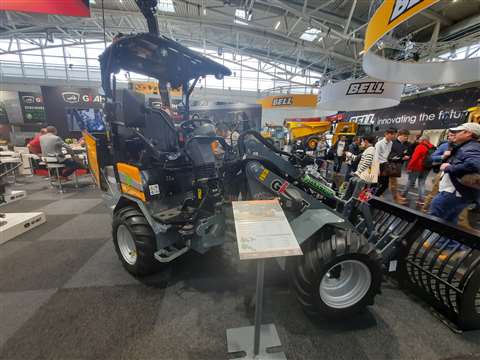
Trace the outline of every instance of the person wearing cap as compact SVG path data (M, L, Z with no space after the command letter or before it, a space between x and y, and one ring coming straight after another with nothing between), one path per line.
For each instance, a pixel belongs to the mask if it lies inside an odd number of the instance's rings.
M439 192L434 198L430 206L429 214L453 223L457 223L459 214L472 203L478 203L480 199L480 189L462 184L462 179L465 175L476 174L480 173L480 145L479 141L480 135L480 124L474 123L466 123L449 130L454 134L453 142L455 145L447 162L442 164L439 169L443 172L439 185Z

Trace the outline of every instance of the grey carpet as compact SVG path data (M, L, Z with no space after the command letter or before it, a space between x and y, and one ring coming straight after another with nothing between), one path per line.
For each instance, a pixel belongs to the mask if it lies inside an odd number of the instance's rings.
M99 201L100 195L97 190L84 188L61 195L45 187L45 180L29 179L25 186L34 199L28 197L10 208L17 210L45 208L48 218L46 224L0 246L0 359L227 359L225 329L250 325L253 321L253 310L246 306L254 292L255 268L253 263L239 261L234 242L203 255L189 253L149 278L137 279L129 275L122 267L112 246L108 211ZM405 294L390 283L385 284L382 294L376 298L376 304L360 315L339 323L328 321L312 322L303 313L289 287L285 275L273 261L267 261L264 322L275 322L288 359L353 359L357 360L396 359L448 359L465 360L478 359L480 354L480 332L454 333L436 319L422 301Z

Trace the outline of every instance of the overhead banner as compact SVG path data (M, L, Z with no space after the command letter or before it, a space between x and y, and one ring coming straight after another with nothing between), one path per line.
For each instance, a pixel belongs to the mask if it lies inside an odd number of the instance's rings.
M317 101L317 95L293 94L289 95L284 95L268 96L256 101L258 105L259 104L264 108L275 108L298 107L316 107Z
M371 77L381 80L400 83L436 85L440 84L480 81L480 58L437 62L413 62L389 60L374 53L372 46L380 40L383 36L408 19L438 2L440 0L385 0L370 19L366 32L364 46L364 54L362 66L365 73Z
M475 58L462 60L439 62L409 62L389 60L373 53L371 50L363 58L363 69L368 75L378 79L382 79L398 83L421 84L437 85L455 83L466 83L480 80L480 58Z
M366 32L364 46L364 51L365 53L378 41L387 33L414 15L438 2L440 0L385 0L381 6L376 11L370 20Z
M83 17L89 17L90 15L89 0L16 0L0 0L0 10L38 13Z
M21 107L24 123L45 123L46 120L45 109L42 95L40 93L30 92L19 92L20 107Z
M160 93L159 86L158 82L151 81L153 82L130 82L129 84L129 88L134 91L146 95L159 95ZM172 97L181 97L182 95L182 88L180 87L178 88L170 88L169 91L169 95Z
M341 111L352 111L367 110L391 107L399 104L403 88L403 84L398 84L390 83L369 78L365 78L346 81L342 81L324 86L320 90L318 101L318 107L322 109Z
M476 103L478 98L480 98L480 88L469 88L463 90L430 96L419 97L414 99L403 101L397 106L386 109L375 110L371 111L363 111L347 112L345 115L345 121L355 122L361 125L372 125L379 130L384 130L390 127L394 127L398 129L420 130L435 129L447 129L461 124L466 121L466 110Z

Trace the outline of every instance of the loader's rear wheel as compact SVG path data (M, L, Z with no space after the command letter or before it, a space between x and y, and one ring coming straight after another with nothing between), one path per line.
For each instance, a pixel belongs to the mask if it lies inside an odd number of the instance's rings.
M159 264L154 256L155 248L155 237L153 232L145 217L137 208L130 206L126 206L115 213L112 226L113 238L115 249L125 269L132 274L138 276L144 276L154 273L157 269Z
M292 258L291 271L293 285L296 291L297 297L305 312L310 316L314 317L343 318L354 314L362 310L368 305L372 305L375 297L380 291L381 279L382 275L380 257L374 247L362 236L350 230L332 226L327 226L322 229L317 237L306 242L302 247L305 256Z

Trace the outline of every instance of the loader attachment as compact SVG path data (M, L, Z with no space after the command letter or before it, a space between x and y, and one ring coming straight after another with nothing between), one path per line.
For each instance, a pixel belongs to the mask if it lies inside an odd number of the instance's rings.
M366 226L360 226L381 253L390 271L394 271L401 285L409 289L426 300L438 311L461 330L480 329L480 232L468 230L442 220L408 208L390 203L375 197L369 200L373 224L373 231L368 231Z

